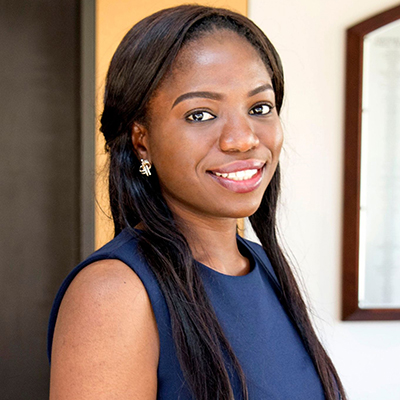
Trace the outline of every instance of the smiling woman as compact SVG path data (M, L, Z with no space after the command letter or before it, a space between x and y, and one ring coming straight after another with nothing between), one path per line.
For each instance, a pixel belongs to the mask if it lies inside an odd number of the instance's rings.
M203 222L212 227L216 222L224 231L235 232L235 218L250 216L258 209L265 191L276 169L283 138L280 120L275 105L275 97L270 75L254 47L236 33L225 29L187 43L177 56L171 71L157 89L149 105L147 123L134 123L133 144L139 157L148 160L157 172L162 194L168 206L176 217L185 222L182 226L196 227L195 220L201 215ZM207 256L212 257L211 252L217 248L209 232L205 232L203 240L212 241L206 244Z
M141 21L128 32L115 53L108 72L102 126L110 157L110 198L116 237L73 270L63 284L54 303L49 326L49 356L51 360L51 399L58 399L248 399L345 399L345 394L334 367L315 334L292 272L277 242L275 218L279 187L279 158L283 137L279 114L283 97L283 75L278 55L266 36L247 18L227 10L198 6L181 6L159 12ZM236 235L236 218L248 216L263 246L242 239Z

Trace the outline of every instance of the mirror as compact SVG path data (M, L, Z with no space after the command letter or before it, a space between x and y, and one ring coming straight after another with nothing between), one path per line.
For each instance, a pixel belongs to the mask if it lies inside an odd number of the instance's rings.
M343 244L343 320L381 320L400 319L400 7L396 7L354 26L347 31L346 118Z

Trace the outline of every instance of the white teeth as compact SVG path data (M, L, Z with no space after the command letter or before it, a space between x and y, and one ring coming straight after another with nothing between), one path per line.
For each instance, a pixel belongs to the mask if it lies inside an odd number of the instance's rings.
M215 175L218 176L232 180L236 181L240 181L247 180L251 178L256 174L258 170L256 169L248 169L250 170L245 170L229 173L221 173L215 172Z

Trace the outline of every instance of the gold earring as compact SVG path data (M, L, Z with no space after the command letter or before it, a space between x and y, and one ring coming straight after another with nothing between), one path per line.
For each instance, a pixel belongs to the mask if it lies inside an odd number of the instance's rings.
M147 176L150 176L151 174L150 170L152 166L150 162L146 159L145 160L141 159L141 165L139 169L140 173Z

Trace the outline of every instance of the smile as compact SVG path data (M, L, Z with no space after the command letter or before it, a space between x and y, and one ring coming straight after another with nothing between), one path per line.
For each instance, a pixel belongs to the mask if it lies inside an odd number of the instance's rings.
M265 162L248 160L249 161L243 161L235 162L224 167L207 171L216 183L228 190L237 193L246 193L254 191L260 186L263 179L265 166L266 166Z
M251 179L251 178L257 174L258 170L256 169L247 169L249 170L244 170L235 172L227 173L222 173L214 172L215 175L221 177L232 180L237 181L242 181Z

